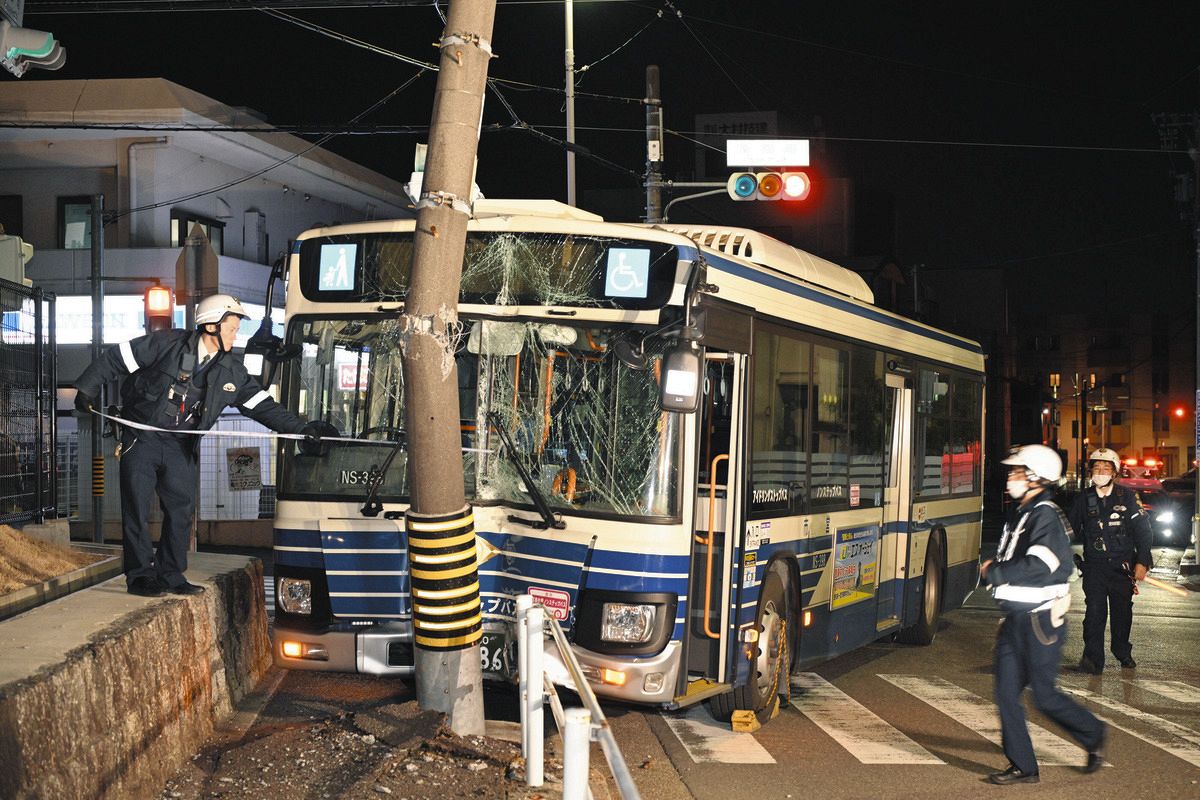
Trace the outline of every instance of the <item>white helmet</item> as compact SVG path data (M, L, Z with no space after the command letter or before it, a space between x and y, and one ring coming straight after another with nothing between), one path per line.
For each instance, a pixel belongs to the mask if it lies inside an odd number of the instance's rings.
M219 324L227 315L232 314L244 319L250 319L238 298L225 294L216 294L201 300L196 309L195 322L197 326L208 324Z
M1113 450L1106 448L1100 448L1093 451L1089 456L1087 461L1089 469L1094 461L1106 461L1112 464L1115 472L1119 473L1121 468L1121 460L1118 454Z
M1047 446L1038 444L1020 446L1007 458L1001 461L1002 464L1012 466L1024 466L1026 470L1033 478L1048 482L1057 482L1062 476L1062 461L1057 452Z

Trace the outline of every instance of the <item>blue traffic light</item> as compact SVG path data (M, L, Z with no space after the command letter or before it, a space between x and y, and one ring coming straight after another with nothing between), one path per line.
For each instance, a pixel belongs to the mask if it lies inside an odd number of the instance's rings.
M757 182L753 173L739 173L731 176L727 188L731 197L736 200L748 200L753 198L757 190Z

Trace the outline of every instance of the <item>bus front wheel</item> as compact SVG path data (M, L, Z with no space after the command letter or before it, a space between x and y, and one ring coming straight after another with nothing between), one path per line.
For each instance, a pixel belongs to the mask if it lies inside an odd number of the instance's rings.
M931 536L928 542L924 570L924 583L921 596L921 606L917 623L901 631L897 637L899 641L910 644L927 645L932 643L936 635L942 600L942 589L944 565L942 553L941 538L935 534Z
M770 719L790 678L790 666L795 656L794 647L797 640L790 615L784 579L775 571L767 573L761 589L757 619L758 641L753 645L755 654L750 667L751 673L748 682L710 701L710 712L718 721L729 721L736 710L752 710L760 723Z

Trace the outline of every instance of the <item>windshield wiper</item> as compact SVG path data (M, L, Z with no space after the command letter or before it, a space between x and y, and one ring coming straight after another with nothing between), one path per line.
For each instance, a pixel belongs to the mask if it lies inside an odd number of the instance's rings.
M565 523L555 517L544 496L529 473L506 430L498 413L490 410L485 416L496 429L503 443L512 457L512 462L530 495L536 509L542 518L542 522L536 522L513 515L508 516L509 521L520 523L539 529L565 529Z
M406 445L406 436L398 431L398 435L384 462L382 467L370 485L364 505L360 510L361 514L366 517L376 517L383 509L383 504L378 498L378 492L385 481L387 472L399 451L401 445Z

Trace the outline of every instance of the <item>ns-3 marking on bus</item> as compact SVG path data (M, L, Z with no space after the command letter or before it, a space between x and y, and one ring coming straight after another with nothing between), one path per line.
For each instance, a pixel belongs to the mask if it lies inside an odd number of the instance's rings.
M338 484L349 485L366 485L378 480L380 473L378 469L367 469L363 470L340 470Z

